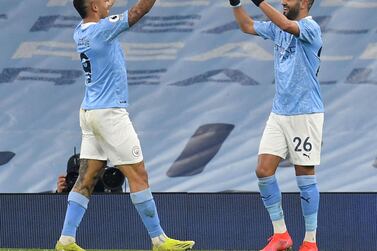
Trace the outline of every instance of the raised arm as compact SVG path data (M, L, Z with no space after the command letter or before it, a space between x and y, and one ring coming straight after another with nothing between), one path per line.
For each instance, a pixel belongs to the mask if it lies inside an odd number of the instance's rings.
M250 17L241 5L241 4L240 0L229 0L230 4L233 8L233 13L236 20L241 30L245 33L256 35L258 35L257 34L254 29L254 22L252 18Z
M256 6L258 6L271 21L281 29L296 36L299 36L300 32L299 27L296 21L290 20L283 14L277 10L268 3L266 1L260 0L252 0ZM286 6L282 5L286 8Z
M129 10L128 15L128 19L129 27L133 26L136 23L146 14L150 11L156 1L157 0L139 0L137 4L136 4Z

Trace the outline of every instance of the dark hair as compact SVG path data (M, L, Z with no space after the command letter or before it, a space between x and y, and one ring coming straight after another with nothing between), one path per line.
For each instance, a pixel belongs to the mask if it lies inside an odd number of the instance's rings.
M87 12L87 0L73 0L73 4L75 8L82 18L82 19L86 18Z
M314 2L314 0L308 0L308 9L309 11L312 6Z

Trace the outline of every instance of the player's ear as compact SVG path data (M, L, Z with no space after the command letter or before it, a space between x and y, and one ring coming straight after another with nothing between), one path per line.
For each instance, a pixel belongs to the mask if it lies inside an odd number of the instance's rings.
M92 12L98 12L98 8L97 1L95 0L89 0L89 7Z
M308 10L309 8L308 9L309 4L309 0L300 0L301 4L301 9Z

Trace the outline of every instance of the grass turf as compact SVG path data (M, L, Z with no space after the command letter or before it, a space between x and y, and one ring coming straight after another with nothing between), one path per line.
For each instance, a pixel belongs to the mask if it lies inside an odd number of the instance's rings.
M53 249L18 249L8 248L10 249L4 248L0 248L0 251L56 251ZM88 251L149 251L147 250L138 250L122 249L123 250L117 249L85 249ZM221 250L197 250L200 251L223 251ZM247 250L250 251L254 251L252 250ZM234 251L236 251L235 249Z
M4 248L0 248L0 251L54 251L54 249L14 249L8 248L10 249ZM85 249L88 251L146 251L144 250L128 250L122 249L124 250L116 249L117 250L111 249Z
M53 249L18 249L8 248L0 248L0 251L56 251ZM118 249L114 250L115 249L85 249L88 251L148 251L146 250L137 250L121 249L123 250ZM220 250L199 250L202 251L222 251ZM250 251L252 251L251 249Z
M0 251L54 251L54 249L14 249L0 248ZM123 250L125 249L121 250L117 249L118 250L110 249L112 250L108 249L85 249L88 251L146 251L144 250Z

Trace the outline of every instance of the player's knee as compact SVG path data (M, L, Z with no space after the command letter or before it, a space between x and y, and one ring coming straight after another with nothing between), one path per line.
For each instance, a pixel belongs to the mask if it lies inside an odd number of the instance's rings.
M140 179L141 179L143 183L147 184L148 182L148 175L146 171L144 170L145 171L140 174Z
M145 183L149 182L148 181L148 174L146 170L143 162L141 162L139 163L134 165L133 168L134 171L131 176L138 182Z
M142 172L138 172L137 175L131 176L133 177L128 178L130 183L133 183L138 185L139 186L143 186L148 185L148 176L146 171Z
M315 175L315 170L314 166L305 166L295 165L295 170L296 176L309 175Z
M265 165L261 163L260 162L257 166L256 170L255 172L257 177L260 178L268 177L273 175L274 174L273 170L266 165Z
M143 168L139 168L141 169L136 169L136 170L132 172L128 172L127 175L128 182L137 186L143 186L148 184L148 176L146 170Z

